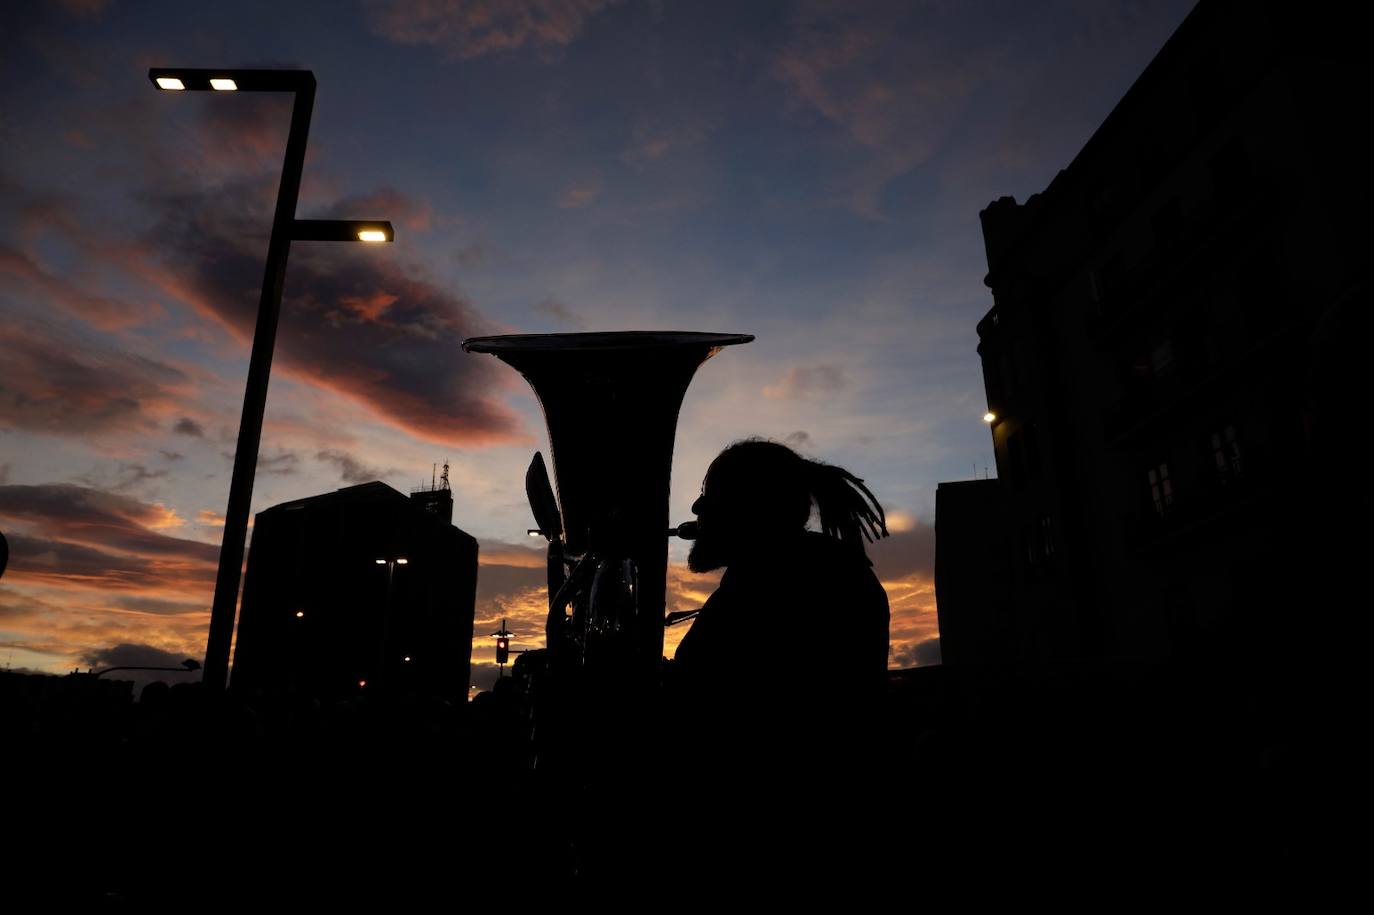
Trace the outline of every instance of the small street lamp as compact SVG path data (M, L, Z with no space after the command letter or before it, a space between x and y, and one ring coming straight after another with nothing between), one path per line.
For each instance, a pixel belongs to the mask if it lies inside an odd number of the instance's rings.
M386 593L381 629L380 650L380 660L377 675L379 681L386 683L386 663L388 655L388 627L391 614L391 605L392 589L395 567L408 565L409 561L406 557L392 557L375 559L375 564L387 566L388 573ZM411 659L407 655L406 662Z
M291 241L329 241L390 242L395 237L390 223L383 220L297 220L295 216L316 85L312 70L154 68L148 74L151 81L161 91L249 91L293 93L294 99L284 162L274 215L254 336L227 506L208 637L203 682L214 691L223 691L227 678L249 512L259 450L269 376L279 316L286 267Z

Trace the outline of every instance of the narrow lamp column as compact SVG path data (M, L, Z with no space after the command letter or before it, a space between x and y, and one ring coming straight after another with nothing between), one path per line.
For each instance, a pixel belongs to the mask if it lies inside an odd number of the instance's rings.
M285 155L266 262L233 467L207 645L203 681L212 691L222 691L226 685L250 506L287 261L292 240L392 241L394 236L389 221L295 220L295 216L316 85L314 74L307 70L220 70L173 68L152 68L148 78L163 91L260 91L293 93L294 99Z

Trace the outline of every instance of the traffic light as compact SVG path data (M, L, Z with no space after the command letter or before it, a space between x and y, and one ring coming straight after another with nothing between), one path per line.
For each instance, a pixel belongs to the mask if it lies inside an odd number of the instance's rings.
M509 639L505 637L498 637L496 645L496 654L498 666L508 663L509 649Z

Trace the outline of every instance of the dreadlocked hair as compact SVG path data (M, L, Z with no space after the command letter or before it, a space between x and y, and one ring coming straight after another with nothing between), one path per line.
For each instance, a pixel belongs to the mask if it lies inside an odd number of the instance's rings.
M860 538L869 543L888 536L883 508L862 480L842 468L802 458L804 462L811 496L816 506L822 532L843 542L862 549Z
M734 498L751 505L762 517L770 519L782 528L799 529L806 526L814 504L823 534L862 551L864 544L888 536L883 508L862 480L842 468L805 458L786 445L763 439L750 439L731 444L715 461L710 472L714 484Z

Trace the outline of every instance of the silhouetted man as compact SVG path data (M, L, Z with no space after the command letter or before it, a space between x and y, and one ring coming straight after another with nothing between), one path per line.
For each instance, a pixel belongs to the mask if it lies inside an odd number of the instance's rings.
M699 841L711 849L697 873L704 880L789 881L795 871L814 877L827 870L836 877L868 862L872 827L849 815L872 802L888 645L889 601L864 552L864 542L887 535L882 508L862 481L840 468L811 461L778 443L755 440L732 444L710 466L694 509L700 527L688 561L693 571L727 570L677 649L671 680L677 752L672 766L687 776L676 825L686 842ZM820 532L805 529L814 507ZM758 850L769 848L767 870Z
M806 459L784 445L756 440L732 444L711 464L694 508L699 527L688 565L697 572L726 568L718 589L706 603L676 652L675 679L688 733L696 736L703 766L774 766L784 754L789 768L809 769L821 762L827 766L860 750L870 737L868 719L881 700L888 649L888 601L864 551L864 541L887 535L882 508L860 480L842 469ZM815 506L820 532L805 530Z

